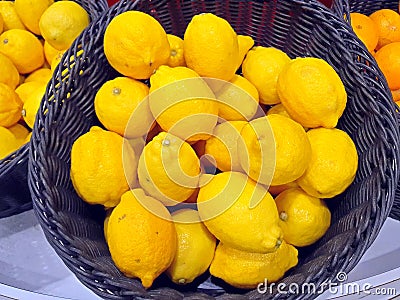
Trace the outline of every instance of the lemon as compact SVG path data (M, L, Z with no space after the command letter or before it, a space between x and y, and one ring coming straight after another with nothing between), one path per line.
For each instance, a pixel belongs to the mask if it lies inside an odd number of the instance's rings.
M0 13L0 34L3 32L4 28L4 23L2 15Z
M30 82L35 81L43 82L47 84L50 80L52 77L52 71L48 68L40 68L30 74L26 77L24 82L26 83Z
M177 284L187 284L193 282L193 280L205 272L208 268L214 256L216 244L216 240L215 238L200 221L200 218L197 211L190 209L183 209L177 211L172 214L172 220L174 221L178 239L177 251L174 260L166 272L173 282Z
M237 147L238 141L241 138L240 133L241 129L248 123L244 121L228 121L217 125L214 130L213 136L206 140L205 145L205 154L211 155L214 159L216 163L217 168L222 171L243 171L240 164L239 157L237 150L238 146Z
M291 188L296 188L300 186L298 185L296 181L281 185L270 186L268 190L273 197L277 196L284 191Z
M44 61L43 47L38 38L28 31L19 29L12 29L7 31L0 35L0 52L9 58L13 63L17 69L19 73L24 74L30 73L35 70L39 68L43 65Z
M40 32L44 39L53 47L58 50L64 50L69 48L73 42L89 24L90 19L88 14L85 9L75 2L71 1L59 1L53 3L42 15L39 22Z
M280 219L280 225L283 231L285 241L293 246L300 247L308 246L314 243L324 235L330 226L331 214L324 201L318 198L309 195L300 188L292 188L284 191L278 195L275 199L279 213Z
M0 14L3 20L3 30L4 32L11 29L26 29L17 13L15 9L15 2L13 1L0 1Z
M82 199L91 204L101 204L107 207L114 207L120 202L120 198L122 194L129 190L129 184L135 181L136 173L137 159L134 152L128 145L121 136L115 133L93 126L90 131L80 137L74 142L71 152L71 180L76 191Z
M44 83L43 82L33 81L31 82L23 83L16 88L15 91L18 95L20 99L24 104L30 96L35 93L35 91L39 89L43 90L43 95L39 98L42 98L44 94L44 90L43 89L44 85Z
M340 78L333 68L324 60L317 58L305 57L307 58L297 58L293 60L284 68L279 76L277 88L280 100L291 117L305 127L311 128L322 127L331 128L335 127L346 106L347 96L344 86Z
M135 138L143 136L149 131L154 120L149 107L148 97L149 89L147 85L139 81L125 77L118 77L103 84L97 92L95 97L94 104L96 114L102 124L108 129L128 138Z
M258 107L259 95L257 89L245 78L239 75L234 75L234 76L230 83L225 85L216 92L215 95L218 100L219 115L223 120L232 121L236 120L249 121L256 114Z
M187 26L184 36L184 55L187 66L192 69L201 76L206 77L215 78L227 81L231 80L237 69L237 64L239 60L239 49L237 35L229 23L222 18L210 13L202 13L204 14L195 15Z
M170 56L167 65L171 67L184 66L186 66L186 64L183 52L183 40L179 37L175 35L169 34L167 34L167 38L170 46Z
M107 232L108 244L111 256L115 264L126 276L139 278L145 288L150 288L154 280L170 266L175 256L177 245L177 234L174 225L171 221L171 217L167 209L158 201L148 196L140 189L134 189L123 194L120 202L113 210L109 219ZM143 201L149 209L149 210L142 205Z
M45 93L47 84L48 83L40 82L40 86L39 84L36 89L32 91L32 93L28 96L24 102L23 106L22 115L26 124L32 129L34 125L36 117L36 115L40 107L41 101Z
M45 58L47 63L51 66L53 60L55 56L58 56L62 57L62 54L66 51L64 50L58 50L53 47L46 41L45 41L43 45L44 52Z
M219 278L231 285L238 288L249 289L255 288L261 283L268 282L268 284L280 280L284 275L286 271L297 265L298 261L298 252L296 248L288 244L283 241L279 248L275 252L266 254L246 252L230 247L223 243L219 244L216 250L215 255L210 267L210 273L214 276Z
M9 127L13 125L18 122L21 117L22 102L17 95L14 90L4 83L0 83L0 126Z
M354 180L358 165L358 154L354 143L347 133L338 129L317 128L308 131L307 133L311 146L311 160L308 167L305 172L297 181L300 187L310 195L319 198L331 198L343 192Z
M12 126L8 128L8 129L22 145L25 141L29 134L29 133L28 129L24 126L18 123L17 123Z
M32 136L32 132L30 132L27 136L24 141L24 144L30 142L31 136Z
M254 41L252 37L243 35L238 35L237 37L238 41L239 53L238 68L240 67L246 56L248 52L254 45Z
M243 60L242 68L243 76L251 82L258 90L260 99L260 103L270 105L279 103L281 101L278 96L277 87L278 76L286 65L291 61L287 54L280 50L272 47L268 47L256 46L248 52L244 61Z
M150 89L149 102L151 111L154 117L163 130L171 133L187 141L192 142L202 139L206 139L211 135L218 120L218 105L215 99L215 96L205 81L194 71L186 67L179 67L171 68L167 66L161 66L150 79Z
M39 26L39 21L42 15L48 7L54 3L54 0L34 0L36 1L28 0L15 0L15 9L17 13L21 20L28 30L37 35L41 34Z
M170 47L168 41L166 32L158 21L149 15L139 11L129 11L116 16L110 23L106 29L104 36L104 51L110 65L119 72L124 75L136 79L148 79L151 75L160 65L167 64L170 56Z
M58 51L55 56L54 55L50 64L51 71L54 73L59 63L60 63L63 56L66 51L64 50L60 51ZM71 65L72 67L72 64Z
M20 147L20 143L10 131L6 128L2 126L0 126L0 159L3 159L10 154L15 151Z
M19 81L20 79L18 71L11 60L6 56L0 53L0 83L3 83L7 85L11 88L14 89L19 85Z
M268 108L267 115L275 114L278 114L288 118L291 118L289 114L287 112L285 108L282 103L277 103L279 104L273 105L269 110Z
M104 236L107 243L108 237L108 225L111 214L111 213L113 210L113 208L108 208L110 209L106 209L106 213L105 218L103 224L103 228Z
M174 205L187 199L194 192L198 182L198 176L200 172L200 163L194 151L188 143L169 133L161 132L150 141L144 148L139 160L138 171L138 177L140 185L146 193L162 202L166 205Z
M274 252L281 243L282 237L282 231L278 224L279 220L276 205L272 197L264 187L258 184L243 174L238 172L222 172L212 177L210 181L201 187L198 195L197 202L198 209L201 219L213 235L223 243L230 246L241 250L261 253Z

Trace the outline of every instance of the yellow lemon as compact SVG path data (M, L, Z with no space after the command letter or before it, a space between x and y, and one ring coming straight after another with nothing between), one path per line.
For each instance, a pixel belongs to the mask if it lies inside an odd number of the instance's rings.
M222 171L242 171L237 150L238 146L238 141L241 137L240 135L241 129L248 123L245 121L228 121L217 125L214 130L213 136L206 140L205 145L205 154L211 155L214 159L216 163L217 168Z
M128 138L136 138L145 135L150 129L154 121L154 119L150 111L148 98L149 90L147 85L137 80L125 77L118 77L109 81L102 85L96 94L94 104L96 114L102 124L108 129Z
M0 13L0 35L3 31L4 27L4 23L2 15Z
M207 84L197 73L190 69L185 67L179 67L171 68L167 66L161 66L150 79L150 90L149 101L151 112L163 130L178 136L183 139L192 142L203 139L207 139L211 135L218 120L218 105L215 99L215 96Z
M268 190L273 197L274 195L274 197L278 195L284 191L291 188L296 188L300 186L298 185L296 181L281 185L270 186Z
M290 244L297 247L309 246L321 238L329 228L331 219L331 213L323 200L309 195L300 188L292 188L284 191L278 195L275 199L279 213L280 219L280 225L283 231L285 241Z
M19 84L20 77L17 69L14 65L12 61L6 56L0 53L0 83L3 83L9 86L10 88L15 89Z
M148 196L140 189L134 189L123 194L120 202L112 211L108 224L107 234L108 244L111 256L115 264L126 276L139 278L145 288L150 288L154 280L169 267L173 260L176 252L177 244L177 234L169 212L160 202ZM143 207L144 202L147 208Z
M170 46L170 56L167 65L171 67L184 66L186 66L183 49L183 40L179 37L171 34L167 34L167 38Z
M237 120L248 121L255 115L259 106L259 95L257 90L253 84L243 77L239 75L234 75L233 79L231 80L229 84L224 84L222 88L215 92L215 95L218 100L219 116L223 119L229 121Z
M126 76L137 79L148 79L151 75L160 65L167 64L171 53L166 32L158 21L149 15L139 11L129 11L116 16L110 23L106 29L104 36L104 51L110 65L119 72Z
M268 47L256 46L248 52L244 61L243 60L242 68L243 76L251 82L258 90L260 99L260 103L270 105L279 103L281 101L278 96L277 87L278 77L283 69L290 61L290 59L287 54L280 50L272 47Z
M39 89L43 89L44 84L42 83L44 82L33 81L31 82L23 83L16 88L15 91L18 95L20 99L24 104L30 96L35 93L35 91ZM39 98L42 98L44 93L44 90L43 93L41 97Z
M89 24L90 20L89 16L85 9L75 2L73 1L59 1L54 3L49 7L46 10L42 15L39 22L40 32L44 39L53 47L58 50L64 50L70 47L74 41Z
M41 82L40 81L40 86L39 86L34 90L32 92L27 98L24 102L23 106L22 115L26 124L31 128L33 128L35 121L37 112L38 112L41 102L46 90L47 83Z
M45 41L43 46L45 58L50 67L53 61L54 57L59 56L60 56L60 59L65 51L66 50L58 50L53 47L46 41Z
M108 237L107 239L108 235L108 225L111 214L111 212L112 212L114 208L108 208L107 210L106 208L106 213L105 218L103 224L103 228L104 236L107 243Z
M138 177L141 187L151 196L161 201L166 205L174 205L187 199L194 192L197 187L200 170L200 162L194 151L188 143L169 133L161 132L150 141L144 148L139 160L138 171Z
M0 52L9 58L13 63L17 69L19 73L24 74L30 73L35 70L41 67L44 62L44 58L43 47L38 38L34 35L28 31L19 29L12 29L7 31L0 35Z
M210 13L202 13L204 14L195 15L187 26L184 36L184 55L187 66L192 69L201 76L220 79L226 81L230 81L234 75L237 69L237 63L239 59L239 51L237 35L229 23L222 18Z
M213 178L201 187L197 199L197 203L199 214L202 220L212 234L223 243L232 247L245 251L264 253L275 251L282 241L282 231L278 225L279 221L276 205L272 197L264 187L258 184L243 174L238 172L223 172L211 177Z
M7 85L3 83L0 83L0 126L9 127L13 125L19 121L21 117L22 102L16 92Z
M15 151L20 147L20 144L13 134L6 128L2 126L0 126L0 159L3 159L10 154Z
M289 114L287 112L285 108L282 103L278 103L280 104L273 105L269 110L268 108L267 115L275 114L278 114L288 118L291 118Z
M237 36L238 40L239 53L238 68L239 68L244 60L248 52L254 45L254 41L252 37L243 35L239 35Z
M91 204L101 204L107 207L114 207L120 202L120 198L122 194L129 190L129 183L136 181L136 175L137 159L134 152L124 140L124 138L115 133L93 126L90 131L80 137L74 142L71 152L71 179L75 189L78 194L82 199Z
M223 243L219 244L216 250L215 255L210 267L210 274L223 280L234 287L245 289L254 289L260 284L265 282L272 283L281 279L284 275L286 271L297 265L298 261L298 252L296 248L288 244L283 241L279 248L275 252L263 254L242 251L231 247Z
M13 1L0 1L0 14L3 20L3 30L4 32L11 29L26 29L17 13L15 9L15 2Z
M354 143L348 134L342 130L336 129L317 128L308 131L307 133L311 146L311 160L305 172L297 181L300 187L310 195L319 198L331 198L343 192L354 180L358 165L358 154Z
M30 142L31 136L32 136L32 132L30 132L27 136L24 141L24 144Z
M30 74L26 77L24 82L26 83L30 82L35 81L43 82L47 84L50 80L52 78L52 74L53 74L51 70L47 68L40 68Z
M34 0L34 4L32 0L15 0L15 9L17 13L21 20L28 30L37 35L41 34L39 26L39 21L42 15L48 7L54 3L54 0Z
M173 282L177 284L187 284L191 282L206 271L210 265L214 255L216 244L216 239L207 229L201 221L197 211L190 209L183 209L177 211L172 214L172 220L174 221L178 239L177 251L174 260L166 272Z
M66 51L65 50L59 51L58 51L56 55L55 56L54 55L50 64L51 71L54 73L59 63L60 63L63 56ZM71 59L70 60L71 62ZM72 64L71 65L72 67Z
M335 127L346 106L347 96L344 86L340 78L333 68L324 60L317 58L305 57L307 58L297 58L291 61L283 70L279 76L278 83L278 92L280 100L291 117L305 127L311 128L320 127L332 128Z
M24 126L18 123L17 123L7 129L15 136L15 138L22 144L24 143L29 134L29 133L28 129Z

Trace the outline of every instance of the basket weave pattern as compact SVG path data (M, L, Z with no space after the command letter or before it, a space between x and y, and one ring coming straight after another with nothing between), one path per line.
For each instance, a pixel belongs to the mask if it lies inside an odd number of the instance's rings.
M300 250L298 266L291 270L281 282L286 283L312 283L318 286L329 280L334 281L338 271L348 272L354 267L378 234L391 209L399 175L399 130L394 112L395 108L383 81L381 72L373 64L367 65L373 59L356 37L349 26L320 3L312 0L238 1L228 0L210 1L158 0L136 1L122 0L86 29L64 56L47 90L38 115L32 137L29 159L29 186L32 194L35 211L48 241L80 281L100 296L109 299L213 299L287 299L315 298L318 294L260 294L255 290L244 293L232 288L205 290L196 287L178 288L162 276L156 281L152 289L145 290L138 280L125 277L113 264L103 234L104 211L101 207L88 205L80 199L74 190L69 176L70 166L70 153L73 142L93 125L99 125L94 110L94 96L100 86L106 81L117 76L106 60L103 49L103 33L113 17L125 11L135 9L149 13L159 20L167 32L182 36L187 24L193 15L203 12L211 12L228 20L239 34L251 35L258 45L273 46L283 50L290 56L313 56L323 58L335 68L344 83L348 96L348 104L338 126L349 134L355 142L359 156L359 167L355 180L345 193L327 201L332 211L332 224L326 235L314 245ZM70 61L71 56L75 57L73 65ZM82 48L83 55L77 55Z
M29 142L17 150L0 161L0 218L7 217L28 210L32 208L32 203L27 182ZM82 6L89 14L92 20L96 18L104 11L108 9L108 5L106 0L98 0L94 1L90 0L73 0Z

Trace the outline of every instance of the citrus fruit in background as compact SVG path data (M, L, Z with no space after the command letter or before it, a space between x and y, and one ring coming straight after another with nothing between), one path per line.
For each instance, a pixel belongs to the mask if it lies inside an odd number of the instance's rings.
M116 77L118 78L105 82L96 93L94 104L96 114L102 124L108 129L128 138L135 138L143 136L150 130L154 120L149 107L148 99L149 89L147 85L137 80L125 77ZM132 122L128 121L132 118Z
M111 214L111 213L113 210L113 208L108 208L110 209L106 209L106 213L105 218L103 224L103 228L104 236L107 243L108 237L108 225Z
M7 85L3 83L0 83L0 126L9 127L13 125L19 121L21 117L22 102L16 92Z
M59 53L61 53L61 57L65 50L58 50L53 47L46 41L45 41L43 46L45 58L48 64L51 65L53 60L55 56L59 55Z
M264 187L258 184L249 178L244 174L237 172L222 172L212 177L210 181L201 187L197 199L197 204L200 217L211 233L221 242L229 246L245 251L264 253L276 251L281 243L282 237L282 232L278 224L279 220L276 205L272 197Z
M279 76L277 88L280 100L293 120L308 128L321 127L331 128L335 127L346 106L347 96L344 86L340 78L334 69L325 61L318 58L307 57L303 58L296 58L286 65Z
M0 35L0 52L9 58L13 63L17 69L19 73L24 74L30 73L35 70L39 68L44 64L44 60L43 47L41 43L37 37L28 31L19 29L12 29L5 32Z
M140 189L134 189L123 194L120 202L112 211L108 224L107 234L108 244L111 256L116 266L128 277L134 277L139 278L145 288L150 288L154 280L170 266L175 256L177 245L177 234L169 212L160 202L148 196ZM146 209L145 206L151 209Z
M63 56L66 51L65 50L59 51L58 51L56 55L55 56L54 55L50 64L51 71L54 73L59 63L60 63ZM71 65L72 67L72 64Z
M0 1L0 15L2 16L3 22L3 31L6 31L12 29L26 29L17 13L15 9L15 2L13 1Z
M14 89L19 85L19 81L20 79L18 71L11 60L6 56L0 53L0 83L3 83L7 85L11 88Z
M167 34L167 38L170 46L170 57L169 57L167 65L171 67L184 66L186 66L183 49L184 45L184 44L183 40L179 37L171 34Z
M25 78L24 83L35 81L41 82L48 83L52 77L53 72L48 68L40 68L31 73Z
M291 118L285 108L283 104L281 103L280 103L273 106L267 111L267 115L276 114L278 114L285 117L290 118Z
M228 121L217 125L214 130L213 135L209 139L205 141L205 154L211 155L214 159L216 163L217 168L222 171L242 171L239 159L238 150L238 141L241 137L240 133L242 128L248 123L245 121Z
M2 126L0 126L0 159L3 159L21 146L21 144L10 131L6 128Z
M39 21L42 15L46 9L54 3L54 0L35 0L34 3L30 0L15 0L15 9L22 22L26 27L30 31L36 35L40 35L41 34L39 26Z
M150 89L149 102L151 111L154 117L163 130L178 136L182 139L192 142L203 139L207 139L211 134L218 121L218 105L214 95L207 83L194 71L186 67L179 67L171 68L167 66L160 66L150 79Z
M393 101L397 102L400 101L400 89L396 90L393 91L393 89L391 92L393 100Z
M354 143L347 133L338 129L317 128L309 130L307 133L311 146L311 160L308 167L302 177L296 181L302 189L310 195L319 198L331 198L343 192L354 180L358 165L358 154Z
M252 289L257 287L260 283L264 283L266 279L269 284L275 282L282 278L287 270L297 265L298 261L298 252L296 248L288 244L283 241L279 248L275 252L266 254L247 252L236 249L220 242L216 249L215 256L210 267L210 274L223 280L234 287L245 289Z
M268 190L273 197L274 195L274 197L278 195L284 191L291 188L295 188L299 187L297 183L295 181L286 184L280 185L270 186Z
M238 35L237 37L238 41L239 53L238 68L240 67L244 59L249 50L254 46L254 41L252 37L250 36L242 35Z
M210 13L202 13L194 16L187 27L184 36L184 55L187 66L203 77L207 77L230 81L234 75L238 67L239 55L239 51L237 35L229 23L222 18Z
M54 48L58 50L64 50L70 47L74 41L89 24L90 20L89 16L85 9L78 4L72 1L59 1L53 3L42 15L39 22L40 32L44 39Z
M259 93L260 103L272 105L281 102L278 96L277 89L277 83L278 77L284 66L290 62L289 56L281 50L271 47L267 47L257 46L249 51L243 63L242 68L243 76L251 82L257 89Z
M267 117L262 117L251 121L244 126L240 132L241 136L238 140L237 145L237 149L240 165L247 175L255 181L264 185L269 186L274 175L276 160L276 147L275 140L272 128Z
M137 11L128 11L117 16L111 21L106 30L104 36L104 51L110 65L123 75L137 79L148 79L151 75L160 65L167 64L170 56L170 47L168 41L166 32L158 21L151 16L145 13Z
M353 12L350 13L351 25L358 38L364 43L368 50L372 53L377 46L379 37L378 32L378 27L372 19L365 15L360 13Z
M229 121L238 120L249 121L256 113L259 106L258 102L259 100L259 95L256 87L245 78L235 74L230 83L223 86L215 92L215 95L218 100L219 116L223 119Z
M29 133L28 129L24 126L18 123L14 125L8 128L8 129L15 137L22 145L24 143L29 134Z
M87 202L91 204L101 204L107 207L114 207L120 202L120 198L122 194L129 190L129 183L133 183L136 179L136 175L137 159L133 150L124 142L124 138L117 134L109 131L104 130L97 126L93 126L90 131L80 137L74 142L71 152L71 179L74 187L80 197Z
M39 85L33 90L31 92L24 101L22 113L22 116L26 124L32 129L34 125L36 117L36 115L39 109L41 102L46 90L47 84L46 82L37 82L41 84Z
M291 188L280 193L275 199L279 213L280 219L280 226L283 231L284 240L288 243L294 246L299 247L307 246L313 244L323 236L329 228L331 220L331 214L329 209L323 200L309 195L300 188Z
M1 13L0 15L0 35L3 31L4 27L4 23Z
M190 209L183 209L172 213L172 219L174 223L177 234L178 240L177 252L172 263L166 272L173 282L177 284L187 284L191 282L207 270L214 256L216 245L216 239L201 222L197 211Z
M18 95L20 99L24 104L30 96L35 93L35 90L39 89L43 89L44 84L42 83L44 82L33 81L31 82L23 83L16 88L15 91Z
M146 193L160 201L166 205L175 205L186 200L195 190L198 183L200 171L200 162L194 151L189 144L178 137L166 132L161 132L150 141L144 148L139 160L138 173L139 183Z
M378 29L378 36L379 36L377 48L378 49L390 43L395 42L400 42L400 17L399 13L389 9L381 9L376 11L369 16L376 25Z
M400 42L396 42L385 45L377 51L375 55L375 59L378 65L385 77L387 81L389 88L394 91L400 89Z

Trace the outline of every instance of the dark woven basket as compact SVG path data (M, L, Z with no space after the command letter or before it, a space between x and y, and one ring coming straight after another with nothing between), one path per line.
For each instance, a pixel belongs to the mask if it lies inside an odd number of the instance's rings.
M299 250L299 265L291 270L281 282L302 284L311 283L319 289L326 289L328 281L336 282L336 276L340 271L348 272L356 265L378 234L391 209L399 174L399 130L395 114L395 108L380 72L372 63L372 58L353 33L349 25L317 1L305 0L245 1L241 0L197 1L185 0L139 0L135 2L122 0L88 27L64 56L42 102L33 133L29 158L29 186L33 197L34 209L44 232L49 242L67 266L83 284L103 298L114 299L247 299L315 298L318 294L259 294L256 290L248 291L237 290L212 279L214 287L206 287L201 280L208 279L207 274L194 284L183 288L175 286L162 275L150 290L145 290L138 280L125 277L113 264L103 233L104 209L99 206L91 206L82 201L75 192L70 179L70 153L73 142L93 125L99 124L94 111L94 96L99 87L106 81L117 76L106 60L103 49L103 38L106 27L115 16L125 11L135 9L149 13L158 19L168 32L181 36L193 15L203 12L211 12L228 20L238 33L252 36L258 45L273 46L282 49L292 57L301 56L312 56L324 58L335 68L343 81L348 94L348 104L338 126L349 134L355 142L359 156L359 168L353 183L344 193L328 201L332 214L332 224L326 235L315 245ZM69 56L75 56L75 64L70 63ZM76 56L81 48L84 52L82 56Z
M17 214L32 208L32 202L27 182L28 162L29 142L19 149L0 161L0 218L2 218ZM106 0L73 0L86 9L93 21L97 17L103 12L109 8Z
M398 12L399 6L399 0L387 0L383 1L367 0L334 0L332 5L335 9L335 12L339 15L345 15L348 22L350 22L350 12L356 12L364 14L369 15L376 11L380 9L389 9L394 10ZM400 221L400 184L397 188L395 195L395 198L390 216L390 217ZM400 111L396 114L398 115L399 123L400 125ZM371 63L378 67L374 59ZM389 89L388 87L385 88Z

